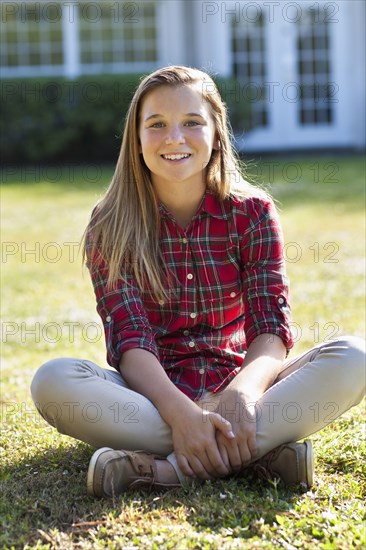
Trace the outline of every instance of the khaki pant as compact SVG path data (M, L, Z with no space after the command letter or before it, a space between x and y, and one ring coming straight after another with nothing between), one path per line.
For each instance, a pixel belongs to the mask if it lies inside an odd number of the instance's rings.
M105 446L117 449L136 450L140 449L166 456L173 465L182 482L185 478L178 468L173 450L171 430L152 403L142 395L130 389L120 374L114 370L101 368L89 360L62 358L48 361L36 372L31 387L32 397L41 415L60 432L90 444L97 448ZM286 361L278 378L257 402L257 459L282 443L299 440L321 429L350 408L360 402L365 392L365 344L363 340L353 337L346 337L320 345L302 355ZM220 394L207 394L198 404L203 408L213 411Z

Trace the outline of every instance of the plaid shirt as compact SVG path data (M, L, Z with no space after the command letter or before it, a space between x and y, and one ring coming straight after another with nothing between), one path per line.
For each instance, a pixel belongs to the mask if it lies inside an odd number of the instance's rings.
M174 283L169 300L156 302L147 294L141 294L131 276L128 286L120 281L116 289L106 290L107 267L104 263L90 270L97 301L97 310L104 324L108 363L117 369L122 354L128 349L141 348L155 354L173 383L193 400L199 399L205 391L218 391L227 385L240 370L248 346L261 333L277 334L289 350L293 345L289 322L288 288L284 265L282 232L274 205L268 198L239 198L233 195L221 202L208 191L188 228L183 230L164 206L160 205L161 225L160 246L166 263L174 275Z

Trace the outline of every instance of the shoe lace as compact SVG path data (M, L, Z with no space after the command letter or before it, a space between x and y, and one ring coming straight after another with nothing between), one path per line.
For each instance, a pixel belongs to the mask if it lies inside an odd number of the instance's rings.
M150 472L148 473L143 473L143 469L144 469L142 464L138 464L137 466L139 473L140 477L145 478L150 478L149 483L148 485L151 487L154 485L155 481L155 476L153 467L150 464Z
M272 470L271 466L272 460L276 453L276 449L274 449L267 453L264 457L260 459L252 465L254 471L261 479L272 480L279 476Z

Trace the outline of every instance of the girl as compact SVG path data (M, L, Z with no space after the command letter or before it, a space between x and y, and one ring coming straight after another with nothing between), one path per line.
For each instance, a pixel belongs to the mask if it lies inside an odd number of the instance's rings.
M111 497L133 487L175 487L192 478L206 480L229 475L255 464L257 471L280 478L287 484L302 483L309 488L313 482L313 455L310 440L298 443L359 402L364 394L364 342L351 337L319 345L298 358L286 359L293 344L289 324L288 286L285 274L281 228L272 199L242 179L231 144L225 107L211 78L199 70L175 65L155 71L141 82L130 106L115 175L104 197L95 208L86 232L84 248L105 333L108 363L116 370L104 369L85 359L56 359L41 366L32 383L32 396L41 415L60 432L91 444L98 449L91 458L86 486L90 495ZM318 405L325 418L314 418L314 402Z

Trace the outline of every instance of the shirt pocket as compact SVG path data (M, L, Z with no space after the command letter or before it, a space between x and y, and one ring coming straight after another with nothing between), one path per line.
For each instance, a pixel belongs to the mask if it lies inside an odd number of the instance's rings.
M209 301L208 299L204 305L206 313L207 323L212 327L217 328L221 328L237 320L244 315L244 307L241 282L239 277L229 282L223 282L217 289L211 289Z
M209 327L220 328L234 321L244 313L242 294L241 273L240 260L236 249L230 241L226 243L212 243L209 249L206 259L206 269L202 273L202 277L200 289L200 298L206 321Z

